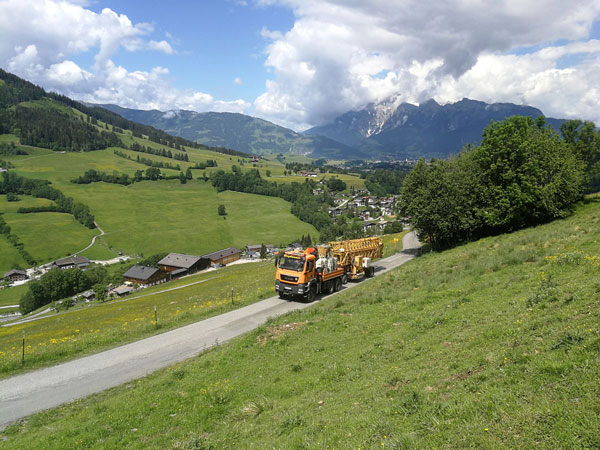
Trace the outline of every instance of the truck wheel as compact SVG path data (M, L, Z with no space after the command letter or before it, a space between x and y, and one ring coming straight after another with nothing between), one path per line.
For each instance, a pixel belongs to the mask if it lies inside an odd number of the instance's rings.
M314 285L310 287L307 297L307 301L308 303L312 303L316 298L316 286Z
M348 277L345 273L342 277L342 281L341 279L343 285L346 285L348 282Z
M279 290L278 295L280 299L285 299L286 297L282 291L280 291Z
M335 292L335 281L329 281L327 285L327 287L326 291L328 295L333 294L331 293Z
M334 291L340 291L342 287L342 280L339 278L338 277L335 281Z

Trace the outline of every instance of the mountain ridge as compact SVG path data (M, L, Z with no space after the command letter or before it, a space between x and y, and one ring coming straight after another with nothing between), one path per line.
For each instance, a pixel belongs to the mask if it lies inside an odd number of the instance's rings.
M460 151L467 144L476 145L480 143L485 128L492 120L499 121L514 115L528 116L536 119L544 114L540 109L530 106L507 103L489 103L465 98L458 102L441 105L431 99L419 105L401 102L398 95L383 102L368 105L363 109L347 112L335 118L331 123L311 128L303 132L298 132L259 118L239 113L215 112L197 112L185 110L150 111L125 108L115 105L98 105L131 120L160 129L170 134L208 146L219 146L259 155L276 153L305 155L316 158L339 159L392 159L445 158ZM559 132L563 119L546 118L546 122Z
M218 112L199 112L184 110L172 110L166 111L152 110L148 111L125 108L115 105L105 104L100 106L131 120L160 129L168 133L209 146L220 146L258 155L270 153L286 153L328 157L332 159L350 156L357 159L365 159L369 156L360 150L322 136L309 136L259 118L238 113Z
M347 112L337 117L333 122L306 130L304 134L315 135L322 135L341 142L349 146L362 146L380 157L396 158L445 157L458 152L467 144L477 145L480 141L485 127L493 120L498 121L514 115L526 116L536 118L543 115L542 111L534 107L509 103L487 103L466 98L458 102L441 105L431 99L417 106L410 103L399 103L394 100L377 104L371 104L360 110ZM546 118L546 122L558 131L564 119ZM390 102L395 109L390 113L388 105Z

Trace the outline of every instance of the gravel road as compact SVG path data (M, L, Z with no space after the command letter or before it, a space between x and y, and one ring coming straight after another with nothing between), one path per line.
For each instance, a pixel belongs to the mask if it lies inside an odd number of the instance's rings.
M197 355L206 349L252 330L265 323L268 318L281 315L290 311L302 309L318 303L307 304L282 300L275 296L245 307L186 326L106 351L47 368L0 380L0 429L21 418L104 390L144 376L157 370ZM403 251L387 258L377 261L376 274L383 273L409 261L416 255L419 244L414 233L409 233L403 237ZM348 283L341 292L352 288L358 284Z

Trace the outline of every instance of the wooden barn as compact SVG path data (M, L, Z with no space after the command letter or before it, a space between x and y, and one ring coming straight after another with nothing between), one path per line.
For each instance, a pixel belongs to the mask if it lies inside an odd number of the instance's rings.
M157 263L161 270L170 274L174 278L188 274L191 274L204 269L210 265L210 260L204 257L202 257L177 253L171 253Z
M202 257L209 260L211 264L223 264L225 265L240 259L241 254L241 250L236 248L232 247L208 254Z
M125 280L135 284L149 286L161 283L167 281L169 277L168 273L164 272L159 269L140 265L135 265L123 274Z

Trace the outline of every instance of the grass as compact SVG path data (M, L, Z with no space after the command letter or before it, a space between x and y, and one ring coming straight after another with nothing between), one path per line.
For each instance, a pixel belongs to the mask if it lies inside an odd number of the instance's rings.
M600 204L596 201L581 207L572 218L508 235L484 239L440 254L430 254L305 310L277 318L251 333L193 359L100 394L29 418L3 431L4 445L14 449L98 447L111 448L369 448L598 448L600 444L600 281Z
M81 250L90 243L93 236L98 234L98 230L91 230L85 227L75 220L71 214L45 212L28 214L8 213L3 215L4 219L11 228L13 233L19 237L19 241L24 244L25 248L39 264L48 262L54 259L70 255Z
M125 298L104 303L95 303L76 309L52 315L47 319L29 322L8 327L0 327L0 377L10 375L23 370L28 370L135 340L243 306L273 295L274 268L272 262L235 265L218 270L183 278L176 281L142 290L130 296L140 298ZM27 350L27 364L23 368L20 363L22 334L26 334ZM203 280L204 282L165 293L157 293ZM154 325L154 305L158 308L159 328ZM234 305L231 304L231 292L234 288Z
M21 285L8 288L0 289L0 306L14 305L18 305L21 297L26 291L28 287L25 285Z
M289 203L277 198L230 192L219 193L208 183L196 179L182 186L178 180L153 182L141 182L128 187L103 183L95 183L88 185L76 185L69 181L91 168L110 173L114 171L132 174L145 166L114 156L112 149L86 153L56 153L42 151L28 158L16 157L12 159L17 167L16 171L23 176L49 179L67 195L90 206L97 222L107 235L87 252L85 256L102 259L113 256L119 251L129 254L151 254L168 251L202 254L231 246L243 247L248 244L261 243L286 243L304 234L318 235L316 229L291 215ZM234 164L238 159L208 151L192 150L192 160L216 159ZM140 154L145 157L179 164L185 167L186 163L146 154ZM217 215L218 204L225 204L228 214L225 220ZM79 250L90 242L84 238L73 251ZM58 248L55 257L64 256Z
M4 273L14 268L26 268L28 265L22 257L18 252L16 248L8 241L4 235L0 235L0 276L3 276Z

